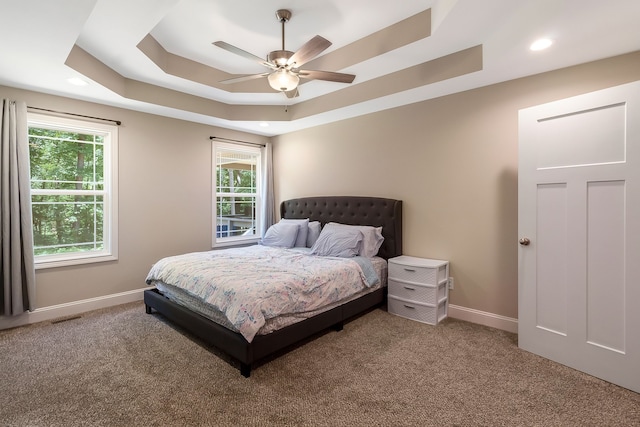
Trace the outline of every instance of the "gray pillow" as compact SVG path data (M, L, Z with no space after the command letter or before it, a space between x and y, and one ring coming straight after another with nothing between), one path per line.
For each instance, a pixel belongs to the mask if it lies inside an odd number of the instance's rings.
M363 235L363 239L359 254L361 256L371 258L376 256L384 240L382 233L382 227L365 226L355 225L349 225L331 222L324 227L332 226L330 227L337 227L352 228L361 231Z
M313 222L309 222L308 228L307 241L306 246L309 248L313 247L314 244L317 240L320 234L321 230L321 223L318 221L311 221Z
M294 246L297 247L307 247L307 241L309 218L305 219L281 219L280 223L296 224L299 228L298 232Z
M317 240L310 251L312 255L339 257L353 257L358 255L363 238L362 232L356 229L339 227L331 227L325 226L321 232Z
M278 223L271 226L267 231L261 241L261 244L265 246L281 247L290 248L294 246L298 233L299 228L298 224Z

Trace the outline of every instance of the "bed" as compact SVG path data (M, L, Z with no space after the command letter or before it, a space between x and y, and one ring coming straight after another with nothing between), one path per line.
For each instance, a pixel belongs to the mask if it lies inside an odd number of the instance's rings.
M352 318L384 303L386 294L386 286L378 286L369 291L357 294L346 302L334 304L327 309L316 310L313 316L263 334L257 334L249 340L241 333L221 324L165 295L159 289L149 289L144 292L144 301L147 313L151 314L157 312L173 323L221 351L239 363L241 375L250 377L252 367L257 362L328 329L341 330L345 322ZM322 196L292 199L282 202L280 206L280 218L294 220L307 218L311 221L318 221L323 225L333 223L382 227L383 242L379 249L377 256L385 260L402 254L402 201L384 198L352 196Z

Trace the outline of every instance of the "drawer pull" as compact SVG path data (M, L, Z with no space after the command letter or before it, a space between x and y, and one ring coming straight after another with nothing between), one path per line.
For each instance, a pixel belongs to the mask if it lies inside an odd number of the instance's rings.
M410 309L415 309L415 307L413 306L409 306L411 305L404 304L404 307Z
M415 288L407 286L404 286L404 289L408 290L415 291Z
M405 271L409 272L413 272L417 271L415 269L405 268L404 269Z

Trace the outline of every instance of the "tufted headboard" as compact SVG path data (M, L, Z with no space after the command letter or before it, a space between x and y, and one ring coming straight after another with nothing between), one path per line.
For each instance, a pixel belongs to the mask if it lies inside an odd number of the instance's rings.
M382 233L384 237L384 241L377 256L388 259L402 254L402 201L393 199L357 196L318 196L292 199L283 201L280 206L281 218L296 219L308 218L312 221L320 221L323 226L329 222L335 222L352 225L369 225L377 227L382 226Z

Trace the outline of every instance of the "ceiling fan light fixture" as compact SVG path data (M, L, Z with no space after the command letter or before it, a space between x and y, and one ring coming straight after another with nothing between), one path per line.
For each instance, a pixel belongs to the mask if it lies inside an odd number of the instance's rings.
M299 77L295 74L283 68L282 68L275 71L268 75L268 81L270 85L274 90L278 91L287 92L296 89L299 83Z

